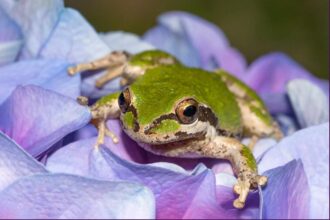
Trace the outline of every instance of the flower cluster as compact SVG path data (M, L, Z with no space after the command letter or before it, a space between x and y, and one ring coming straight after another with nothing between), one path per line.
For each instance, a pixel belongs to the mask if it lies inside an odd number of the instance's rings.
M328 82L315 77L287 55L279 52L267 54L248 65L243 55L231 45L223 32L216 26L196 16L183 12L170 12L159 16L158 25L141 37L130 33L120 32L97 33L76 9L65 8L62 1L41 0L25 1L3 0L0 4L0 218L195 218L328 218L329 168L329 129ZM117 120L111 120L107 122L120 139L117 145L108 140L100 149L93 148L98 132L89 122L91 117L88 107L79 105L75 100L80 94L95 99L120 89L119 80L114 80L101 89L93 86L100 73L71 76L67 75L67 67L73 64L94 60L116 50L125 50L133 54L155 48L166 51L174 55L186 65L207 69L223 68L239 78L258 92L281 127L286 137L278 143L272 139L262 139L257 143L253 153L257 159L259 172L269 177L269 183L262 191L250 192L245 209L237 210L232 205L235 196L231 190L236 181L230 166L226 161L211 159L181 159L158 156L145 151L123 133Z

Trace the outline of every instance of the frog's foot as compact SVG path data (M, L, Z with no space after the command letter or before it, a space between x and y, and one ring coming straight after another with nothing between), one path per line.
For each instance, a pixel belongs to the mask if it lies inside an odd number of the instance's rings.
M97 127L98 133L97 140L95 146L97 148L104 143L105 136L107 136L111 138L113 142L113 143L117 144L119 142L118 138L113 132L108 129L106 124L106 120L102 120L98 123Z
M106 127L105 131L105 135L111 138L113 142L113 143L117 144L119 141L117 136L111 131Z
M96 80L95 85L98 88L102 88L105 84L114 79L122 75L124 70L125 65L121 65L112 68L108 68L110 69L102 76L98 79Z
M259 139L259 137L254 135L255 136L252 136L248 145L249 148L252 152L253 150L255 145Z
M67 70L69 75L73 75L79 72L91 70L95 70L99 69L106 68L114 67L126 64L130 56L129 54L123 51L114 51L104 57L94 61L85 63L81 63L74 66L68 68Z
M77 101L80 105L84 106L88 106L88 101L89 103L88 97L83 96L79 96L77 97Z
M274 121L273 124L274 129L273 136L277 141L281 140L283 138L283 134L280 128L280 127L277 122Z
M254 189L258 187L258 185L263 186L267 183L267 178L266 176L256 175L250 174L252 175L247 175L243 178L239 178L238 183L234 185L234 187L233 189L235 193L239 195L239 196L235 201L234 199L233 206L236 208L240 209L244 207L247 196L250 190L250 189Z

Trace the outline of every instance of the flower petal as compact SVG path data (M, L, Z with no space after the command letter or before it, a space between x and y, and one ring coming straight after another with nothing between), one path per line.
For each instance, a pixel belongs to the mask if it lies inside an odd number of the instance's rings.
M299 79L289 82L287 88L289 97L297 117L299 124L303 128L324 123L329 121L329 104L328 99L325 94L321 90L321 89L314 84L309 82L309 81Z
M70 62L84 62L93 60L101 57L105 55L110 52L108 46L100 39L98 35L94 29L85 19L79 12L73 9L68 8L68 9L63 10L59 17L57 24L47 42L42 49L40 53L40 57L51 58L67 59Z
M105 42L112 51L124 50L132 54L134 54L147 50L151 50L156 48L152 46L152 45L148 43L143 41L139 36L131 33L120 31L113 31L115 32L111 32L99 34L100 38Z
M283 53L278 52L276 53L271 53L263 56L254 61L249 67L246 74L246 83L259 93L264 93L268 94L273 93L285 93L286 86L287 82L293 79L300 78L310 80L314 83L323 88L326 88L326 83L318 79L311 74L302 67L292 59Z
M59 15L64 7L63 1L59 0L58 1L46 0L38 0L34 1L2 1L0 5L4 8L10 17L18 24L21 29L24 36L24 40L25 42L21 52L21 59L30 59L36 57L46 42L53 29L56 25Z
M1 75L0 80L0 104L7 98L18 85L26 85L31 84L40 86L44 88L49 89L70 97L75 98L80 94L80 81L79 76L72 77L67 74L66 70L68 66L67 62L59 60L34 60L32 61L25 61L17 62L14 64L8 65L0 68Z
M283 93L260 93L259 96L260 96L267 107L268 111L272 114L287 114L291 115L293 114L293 110L287 94Z
M47 172L43 165L39 163L24 151L15 143L7 136L0 131L0 171L1 175L0 182L0 191L1 191L16 180L22 177L38 173L43 173Z
M245 69L246 63L244 57L236 50L230 47L227 39L222 31L213 24L194 15L183 12L169 12L160 16L158 20L159 24L160 25L148 31L143 37L145 40L158 48L168 52L176 56L186 65L196 67L200 67L211 70L215 68L222 68L236 75L240 75Z
M283 166L272 169L267 171L264 175L268 176L268 182L266 187L263 193L264 197L263 216L264 219L304 219L309 218L309 205L310 193L308 187L307 178L304 171L303 165L301 161L292 160L292 161Z
M119 219L133 218L152 219L155 215L155 211L154 196L150 190L138 184L132 183L116 182L100 181L76 176L61 174L56 175L50 174L42 174L20 179L0 193L0 217L5 218L60 219L58 218L70 219L85 218L94 219L92 218Z
M0 106L0 112L2 113L2 117L0 117L0 129L12 138L32 155L36 156L45 151L67 134L81 127L90 121L90 113L87 108L78 104L75 100L36 86L19 86L14 91L10 97Z
M329 160L329 122L321 125L310 127L299 131L285 138L278 144L271 148L263 157L258 166L260 173L279 166L282 166L294 159L301 159L306 174L310 192L311 193L310 200L310 211L309 218L327 218L329 214L329 200L328 196L329 192L329 166L328 168Z
M0 4L0 66L6 64L7 64L15 60L21 48L22 42L22 36L21 31L17 24L11 19L9 17L6 12L2 9Z
M224 203L221 197L217 200L215 192L215 181L213 173L208 169L198 167L191 174L182 172L182 170L175 168L171 165L162 164L162 166L135 164L124 160L118 157L107 148L93 149L88 140L76 142L76 148L87 148L84 151L85 157L81 159L82 152L75 153L72 149L71 151L65 150L67 147L61 148L52 155L47 162L48 169L57 172L66 172L69 170L84 170L82 174L100 179L111 180L123 180L133 182L137 182L149 187L155 193L157 204L157 218L224 218L237 218L238 212L231 213L218 204ZM61 162L66 160L66 165L60 166ZM89 150L89 158L85 155ZM57 154L62 154L61 158Z
M102 57L111 52L110 48L106 45L93 28L80 13L72 9L65 9L61 14L58 22L49 39L43 48L40 53L40 57L45 58L52 58L50 59L58 58L62 59L64 58L70 62L77 63L88 62ZM94 98L98 98L105 95L120 89L119 79L116 79L108 83L101 89L95 88L95 82L100 76L100 74L93 74L90 72L83 73L83 81L81 87L82 95Z

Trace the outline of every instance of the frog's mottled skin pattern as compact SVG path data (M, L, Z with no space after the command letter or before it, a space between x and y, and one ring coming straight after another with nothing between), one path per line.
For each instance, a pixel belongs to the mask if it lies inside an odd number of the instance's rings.
M168 64L180 65L180 63L177 59L165 52L158 50L148 50L150 51L145 51L135 55L129 61L129 65L141 67L146 68L154 67L160 65L158 64L163 62L163 64L169 63Z
M119 93L109 95L102 98L90 107L92 114L93 122L97 127L99 131L97 146L104 143L104 134L113 138L114 142L118 141L105 124L106 120L110 118L120 118L123 130L143 148L156 154L173 157L209 157L229 160L238 179L233 189L239 196L233 203L236 208L243 208L250 188L266 185L267 177L258 175L256 162L250 149L240 142L241 135L256 137L271 136L280 137L281 132L271 117L262 101L253 90L233 76L221 70L210 72L195 68L189 68L182 65L172 56L164 52L156 50L143 52L133 56L114 52L103 59L85 64L80 64L69 69L70 75L79 70L95 69L99 66L103 68L108 62L110 67L116 64L122 65L123 72L121 76L123 85L129 85L121 97L120 101L128 105L121 106L121 112L117 101ZM195 102L194 120L185 123L180 119L180 115L176 110L180 103L187 103L187 100ZM124 57L128 59L126 63L122 64Z
M256 94L257 93L241 81L232 75L228 73L223 70L217 70L215 73L220 75L222 79L227 85L230 89L230 87L236 88L237 92L231 90L236 96L248 102L249 102L252 111L256 113L261 120L267 125L271 125L272 121L272 119L270 115L266 110L267 109L265 105L258 95Z
M254 157L252 153L248 147L244 146L241 151L242 155L246 158L247 158L247 164L252 170L257 171L257 165Z
M224 129L231 133L239 133L241 130L240 111L232 93L227 88L219 76L199 69L191 68L184 68L177 66L167 66L165 67L159 67L149 70L130 87L132 92L136 98L135 102L137 110L139 123L145 125L150 123L161 115L165 115L173 112L176 102L185 98L191 97L200 103L205 105L212 109L218 119L217 126L222 129ZM138 97L144 97L142 99Z

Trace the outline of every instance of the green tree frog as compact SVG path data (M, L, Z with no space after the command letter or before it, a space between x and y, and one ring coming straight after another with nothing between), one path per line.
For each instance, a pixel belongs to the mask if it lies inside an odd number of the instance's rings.
M256 162L249 147L243 145L240 141L243 136L251 137L251 148L259 137L271 136L280 139L282 134L278 126L271 117L262 101L253 90L233 76L222 70L211 72L195 68L191 68L181 65L177 59L163 51L153 50L144 52L134 55L130 55L124 52L114 52L103 58L92 62L79 64L68 69L69 74L74 74L78 72L103 68L107 68L108 72L96 82L96 87L101 87L107 82L117 77L122 76L121 83L125 87L123 91L103 97L90 107L92 115L92 122L99 131L96 146L103 144L105 135L110 136L114 142L118 142L117 138L106 126L106 120L113 118L120 118L123 130L143 148L155 154L171 157L184 157L188 158L203 157L225 159L229 160L238 179L233 191L240 196L232 204L237 208L243 208L248 194L249 190L266 184L268 177L258 175Z

